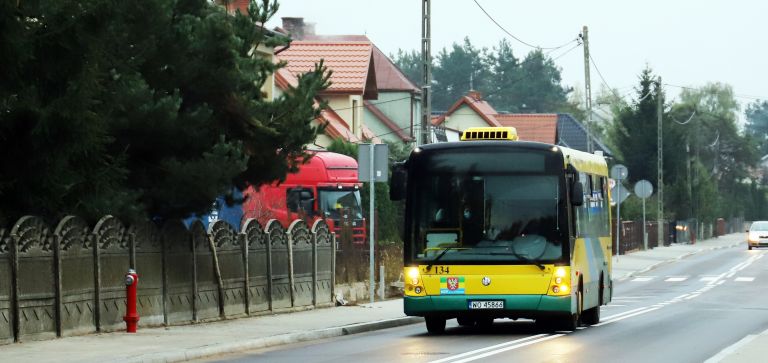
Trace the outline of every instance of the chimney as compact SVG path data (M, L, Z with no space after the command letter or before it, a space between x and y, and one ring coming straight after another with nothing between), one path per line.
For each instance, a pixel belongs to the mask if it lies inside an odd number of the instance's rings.
M481 92L480 92L476 90L471 90L468 92L468 96L474 100L477 101L481 101L482 99L482 97Z
M292 38L296 40L300 40L304 38L305 30L305 25L303 17L282 17L282 27ZM312 31L314 31L314 25L312 25Z

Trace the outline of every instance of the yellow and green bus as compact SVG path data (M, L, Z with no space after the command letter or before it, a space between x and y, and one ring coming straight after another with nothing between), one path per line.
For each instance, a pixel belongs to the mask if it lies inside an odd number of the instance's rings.
M611 236L607 165L604 157L550 144L518 141L515 128L471 128L462 133L461 141L426 145L414 149L407 161L394 167L391 183L391 199L406 201L404 251L404 310L408 316L424 316L429 333L442 333L448 319L456 318L460 325L488 326L497 318L526 318L565 330L573 330L580 324L596 324L600 318L600 306L610 302L612 294L611 271Z

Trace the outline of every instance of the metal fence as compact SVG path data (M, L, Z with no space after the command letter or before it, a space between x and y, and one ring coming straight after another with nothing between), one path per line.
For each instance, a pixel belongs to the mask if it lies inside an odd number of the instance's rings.
M39 217L25 216L9 228L0 227L0 344L123 329L125 309L125 289L123 278L129 268L135 268L139 274L138 305L141 326L172 325L287 310L297 307L332 305L335 262L335 238L324 221L317 221L311 227L302 221L295 221L286 229L276 220L269 221L265 229L255 220L248 220L239 232L222 220L211 224L207 231L199 221L188 227L180 221L171 221L160 227L148 222L127 227L114 217L105 216L91 229L83 220L72 216L65 217L52 229Z
M664 229L662 245L667 246L673 243L695 244L697 240L713 238L726 234L738 232L744 230L744 218L733 218L727 219L719 218L710 222L694 220L669 221L662 223ZM620 237L620 246L619 253L622 254L645 249L645 244L643 237L643 225L641 221L622 221L619 231ZM658 233L658 223L654 221L646 221L647 247L651 249L659 246ZM613 243L613 253L616 254L616 225L614 220L612 227Z

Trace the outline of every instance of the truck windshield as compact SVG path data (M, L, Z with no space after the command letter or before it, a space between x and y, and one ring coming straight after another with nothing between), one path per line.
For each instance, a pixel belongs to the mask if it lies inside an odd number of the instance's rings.
M557 262L563 259L567 237L567 225L562 211L566 202L561 188L561 175L554 171L545 169L544 155L538 155L539 161L524 157L506 159L503 155L495 155L497 160L517 160L519 164L507 170L489 154L487 159L477 155L443 154L415 173L419 176L411 179L415 222L410 251L412 261L428 262L440 255L440 262L471 263L527 263ZM521 166L522 161L541 166L529 168ZM447 159L456 159L449 163L441 163Z
M339 209L349 209L353 218L358 219L363 218L362 213L359 190L353 189L321 189L319 192L319 196L320 208L324 215L329 218L338 219L340 216Z

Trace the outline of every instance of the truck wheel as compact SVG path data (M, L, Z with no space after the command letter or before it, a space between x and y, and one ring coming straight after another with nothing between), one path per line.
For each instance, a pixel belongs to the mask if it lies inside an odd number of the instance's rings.
M446 323L446 319L439 317L428 316L430 317L425 317L426 326L429 333L434 335L441 334L445 331Z

